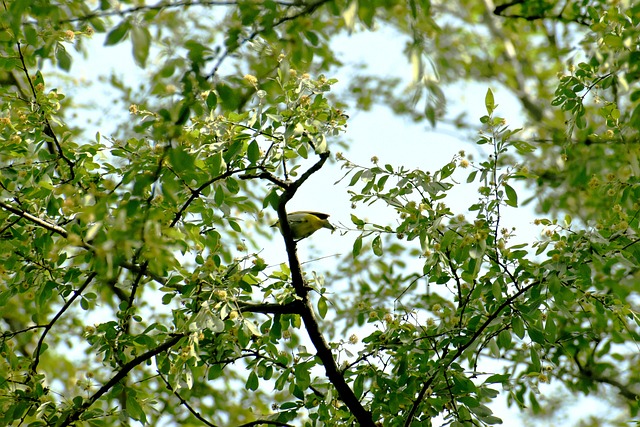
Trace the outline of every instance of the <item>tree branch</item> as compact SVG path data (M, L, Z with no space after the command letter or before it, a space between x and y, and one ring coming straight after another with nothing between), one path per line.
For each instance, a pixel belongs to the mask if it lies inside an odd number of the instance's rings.
M206 419L194 408L173 388L169 382L160 371L157 371L159 376L163 381L168 390L172 392L179 400L181 405L185 406L190 413L204 424L209 427L218 427Z
M10 205L4 202L0 201L0 207L3 209L28 220L33 223L38 225L59 235L65 238L69 237L67 231L63 228L55 224L49 222L38 217L23 210Z
M513 67L515 84L514 91L516 95L520 100L525 110L529 112L535 121L541 121L544 116L544 111L539 105L535 103L531 96L526 90L526 83L524 78L523 65L520 59L517 55L517 50L512 41L502 29L494 16L492 16L490 10L494 8L494 14L499 15L496 11L498 7L494 7L492 0L484 0L485 6L485 18L487 26L496 39L501 41L504 46L501 55L507 63Z
M243 169L241 170L229 170L222 174L212 178L208 180L202 184L197 188L191 192L191 196L189 198L175 215L172 221L169 226L170 228L175 226L177 223L183 216L186 210L195 199L199 197L202 191L214 183L220 180L225 179L237 173L245 172L249 169Z
M243 174L239 176L242 180L253 179L264 179L269 181L281 188L286 189L290 184L286 181L279 178L275 176L271 173L267 171L265 171L255 175L249 174Z
M38 100L36 88L34 87L32 79L25 61L20 42L16 42L16 45L23 71L28 82L33 98L33 103L38 106L41 115L44 122L44 134L50 137L55 145L48 144L48 148L52 155L56 155L65 161L69 167L70 173L69 181L72 181L75 177L75 173L74 169L75 165L63 152L62 148L58 139L52 128L49 120L44 110Z
M534 281L526 286L504 301L478 328L475 332L465 344L457 348L455 352L445 363L433 372L423 385L407 416L404 425L406 427L410 426L419 406L422 402L428 390L440 371L444 371L470 346L481 336L483 332L498 316L504 309L510 305L519 297L528 290L535 286L539 285L541 281ZM444 359L444 354L442 359Z
M301 314L303 307L300 300L296 300L286 304L272 304L268 303L262 304L255 304L243 302L238 302L237 305L241 312L245 312L267 314Z
M613 378L611 378L597 374L587 367L581 364L576 354L573 359L578 368L580 375L596 382L601 383L608 384L618 389L620 395L633 402L637 402L640 401L640 393L636 393L628 386Z
M277 20L272 24L267 27L263 27L255 30L242 40L238 42L235 47L226 49L218 59L211 72L207 77L208 80L213 77L217 72L224 60L243 45L252 40L262 33L268 30L272 30L285 22L293 20L305 15L311 14L324 4L332 0L318 0L308 4L298 12L291 15L285 16Z
M155 356L163 352L168 350L179 342L185 336L181 335L174 335L166 341L158 346L142 354L123 365L119 371L106 383L91 396L83 401L82 405L71 410L65 415L57 425L59 427L66 427L79 420L82 413L88 409L103 395L111 389L128 375L131 370Z
M165 9L169 9L182 7L201 6L231 6L239 4L237 0L204 0L200 1L188 0L173 2L161 2L154 5L143 5L121 10L101 11L97 11L83 16L60 21L63 23L68 23L82 21L86 21L95 18L100 18L114 16L121 16L121 17L138 12L147 11L159 11ZM276 3L285 6L295 6L294 2L276 1Z
M284 427L295 427L292 425L287 423L269 420L258 420L243 424L242 424L236 427L249 427L261 425L270 425Z
M514 0L497 6L493 9L493 13L498 16L505 18L515 18L524 19L528 21L533 21L547 19L553 19L562 22L568 22L577 23L581 25L588 26L592 24L589 21L583 17L577 17L573 19L564 18L563 14L564 8L561 12L555 15L545 15L544 13L540 13L528 15L518 14L507 14L505 13L507 9L524 3L528 0Z
M303 321L308 335L316 350L316 354L323 364L328 378L337 391L340 398L349 409L360 425L364 427L371 427L375 426L371 412L365 409L345 380L336 363L331 350L320 329L309 294L309 289L305 284L296 250L296 243L292 236L291 230L287 219L286 204L295 194L298 189L310 176L321 168L329 157L329 152L320 153L320 159L296 180L285 187L278 204L278 215L281 229L285 243L291 275L292 285L301 304L301 310L300 315Z
M57 321L67 310L71 305L83 292L97 274L98 273L92 272L81 286L74 292L72 296L62 307L45 327L43 332L38 342L34 351L33 362L31 366L31 372L35 375L40 359L40 354L44 340L50 330Z

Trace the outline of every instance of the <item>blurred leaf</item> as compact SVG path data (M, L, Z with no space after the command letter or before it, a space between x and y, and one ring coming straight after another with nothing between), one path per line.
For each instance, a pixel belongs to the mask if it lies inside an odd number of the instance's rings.
M68 72L71 68L72 58L68 53L65 48L61 43L56 43L56 50L55 54L58 66L63 70Z
M136 25L131 27L132 52L136 64L142 68L145 68L150 49L151 41L151 34L146 26Z
M125 20L111 30L107 35L105 39L105 45L109 46L117 44L123 40L126 36L130 30L131 26L128 20Z

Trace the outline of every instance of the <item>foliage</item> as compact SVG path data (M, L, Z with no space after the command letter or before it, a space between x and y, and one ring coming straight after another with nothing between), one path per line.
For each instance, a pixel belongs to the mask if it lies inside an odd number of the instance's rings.
M471 2L328 0L291 1L68 1L60 2L4 0L1 11L0 226L0 356L0 422L4 425L107 425L127 423L185 425L492 425L501 423L489 405L503 393L513 405L543 417L552 411L539 395L540 384L562 384L569 392L600 396L613 389L624 421L638 418L640 389L638 284L638 133L640 129L640 6L617 2L549 1ZM373 159L373 166L356 165L339 153L353 205L379 203L397 220L377 225L352 214L352 253L325 275L303 270L286 220L287 203L329 161L347 124L348 102L355 101L364 108L382 101L394 111L434 125L452 120L461 129L481 130L475 140L489 155L476 161L461 151L436 171L412 170ZM147 70L149 78L135 89L112 77L121 119L106 136L80 124L73 115L90 100L73 99L54 86L55 67L73 77L73 47L81 53L94 32L104 33L106 46L130 43L134 63ZM355 77L348 97L332 92L331 68L341 65L330 43L340 33L372 28L389 25L408 38L406 53L415 70L408 97L396 81L372 74ZM479 125L446 115L446 87L467 78L508 89L521 103L527 124L514 130L497 113L498 98L488 88ZM535 221L543 233L539 241L522 243L503 224L504 211L533 201L547 217ZM261 238L271 234L264 220L269 209L278 213L288 262L271 269L259 253ZM479 193L466 212L455 212L444 201L463 179ZM535 196L527 202L518 191L520 181L530 186ZM345 284L348 291L332 295L328 282ZM362 340L363 349L352 355L348 346Z

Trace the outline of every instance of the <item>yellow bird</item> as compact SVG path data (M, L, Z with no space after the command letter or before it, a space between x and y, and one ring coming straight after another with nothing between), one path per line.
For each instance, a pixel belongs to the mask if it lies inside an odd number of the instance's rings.
M308 237L321 228L326 228L334 231L335 227L326 219L330 216L324 213L309 211L297 211L288 214L287 216L293 239L297 241ZM279 220L271 226L280 228Z

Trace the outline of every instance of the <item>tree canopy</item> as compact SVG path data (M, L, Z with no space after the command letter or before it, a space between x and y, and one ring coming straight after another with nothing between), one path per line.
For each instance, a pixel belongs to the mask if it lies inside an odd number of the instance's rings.
M2 0L0 12L0 424L39 426L95 425L320 426L482 426L502 423L491 404L505 395L509 404L534 417L554 417L561 403L539 392L548 383L559 385L568 393L606 399L618 410L599 419L583 419L581 425L626 425L637 420L640 398L640 203L640 5L629 1L581 0L441 1L419 0L95 0ZM449 126L488 154L477 158L452 151L450 161L431 170L395 165L375 157L367 166L349 160L344 140L351 111L368 109L383 104L397 115L433 126ZM298 243L287 223L288 203L329 161L341 164L352 208L374 204L387 211L389 222L377 223L352 213L350 227L339 227L353 250L341 259L306 265L297 256ZM407 41L404 52L413 68L411 84L362 68L336 92L334 72L344 67L333 45L337 36L389 27ZM107 46L127 45L145 80L131 83L114 74L108 78L109 96L93 100L73 96L79 81L73 59L88 52L98 32ZM465 81L485 85L483 116L449 113L447 90ZM523 244L504 222L504 210L537 210L540 238ZM496 88L510 92L522 107L523 128L513 128L498 114ZM264 240L283 239L287 262L273 266L260 250ZM445 197L461 185L474 189L465 211L454 211ZM282 235L269 226L278 219Z

